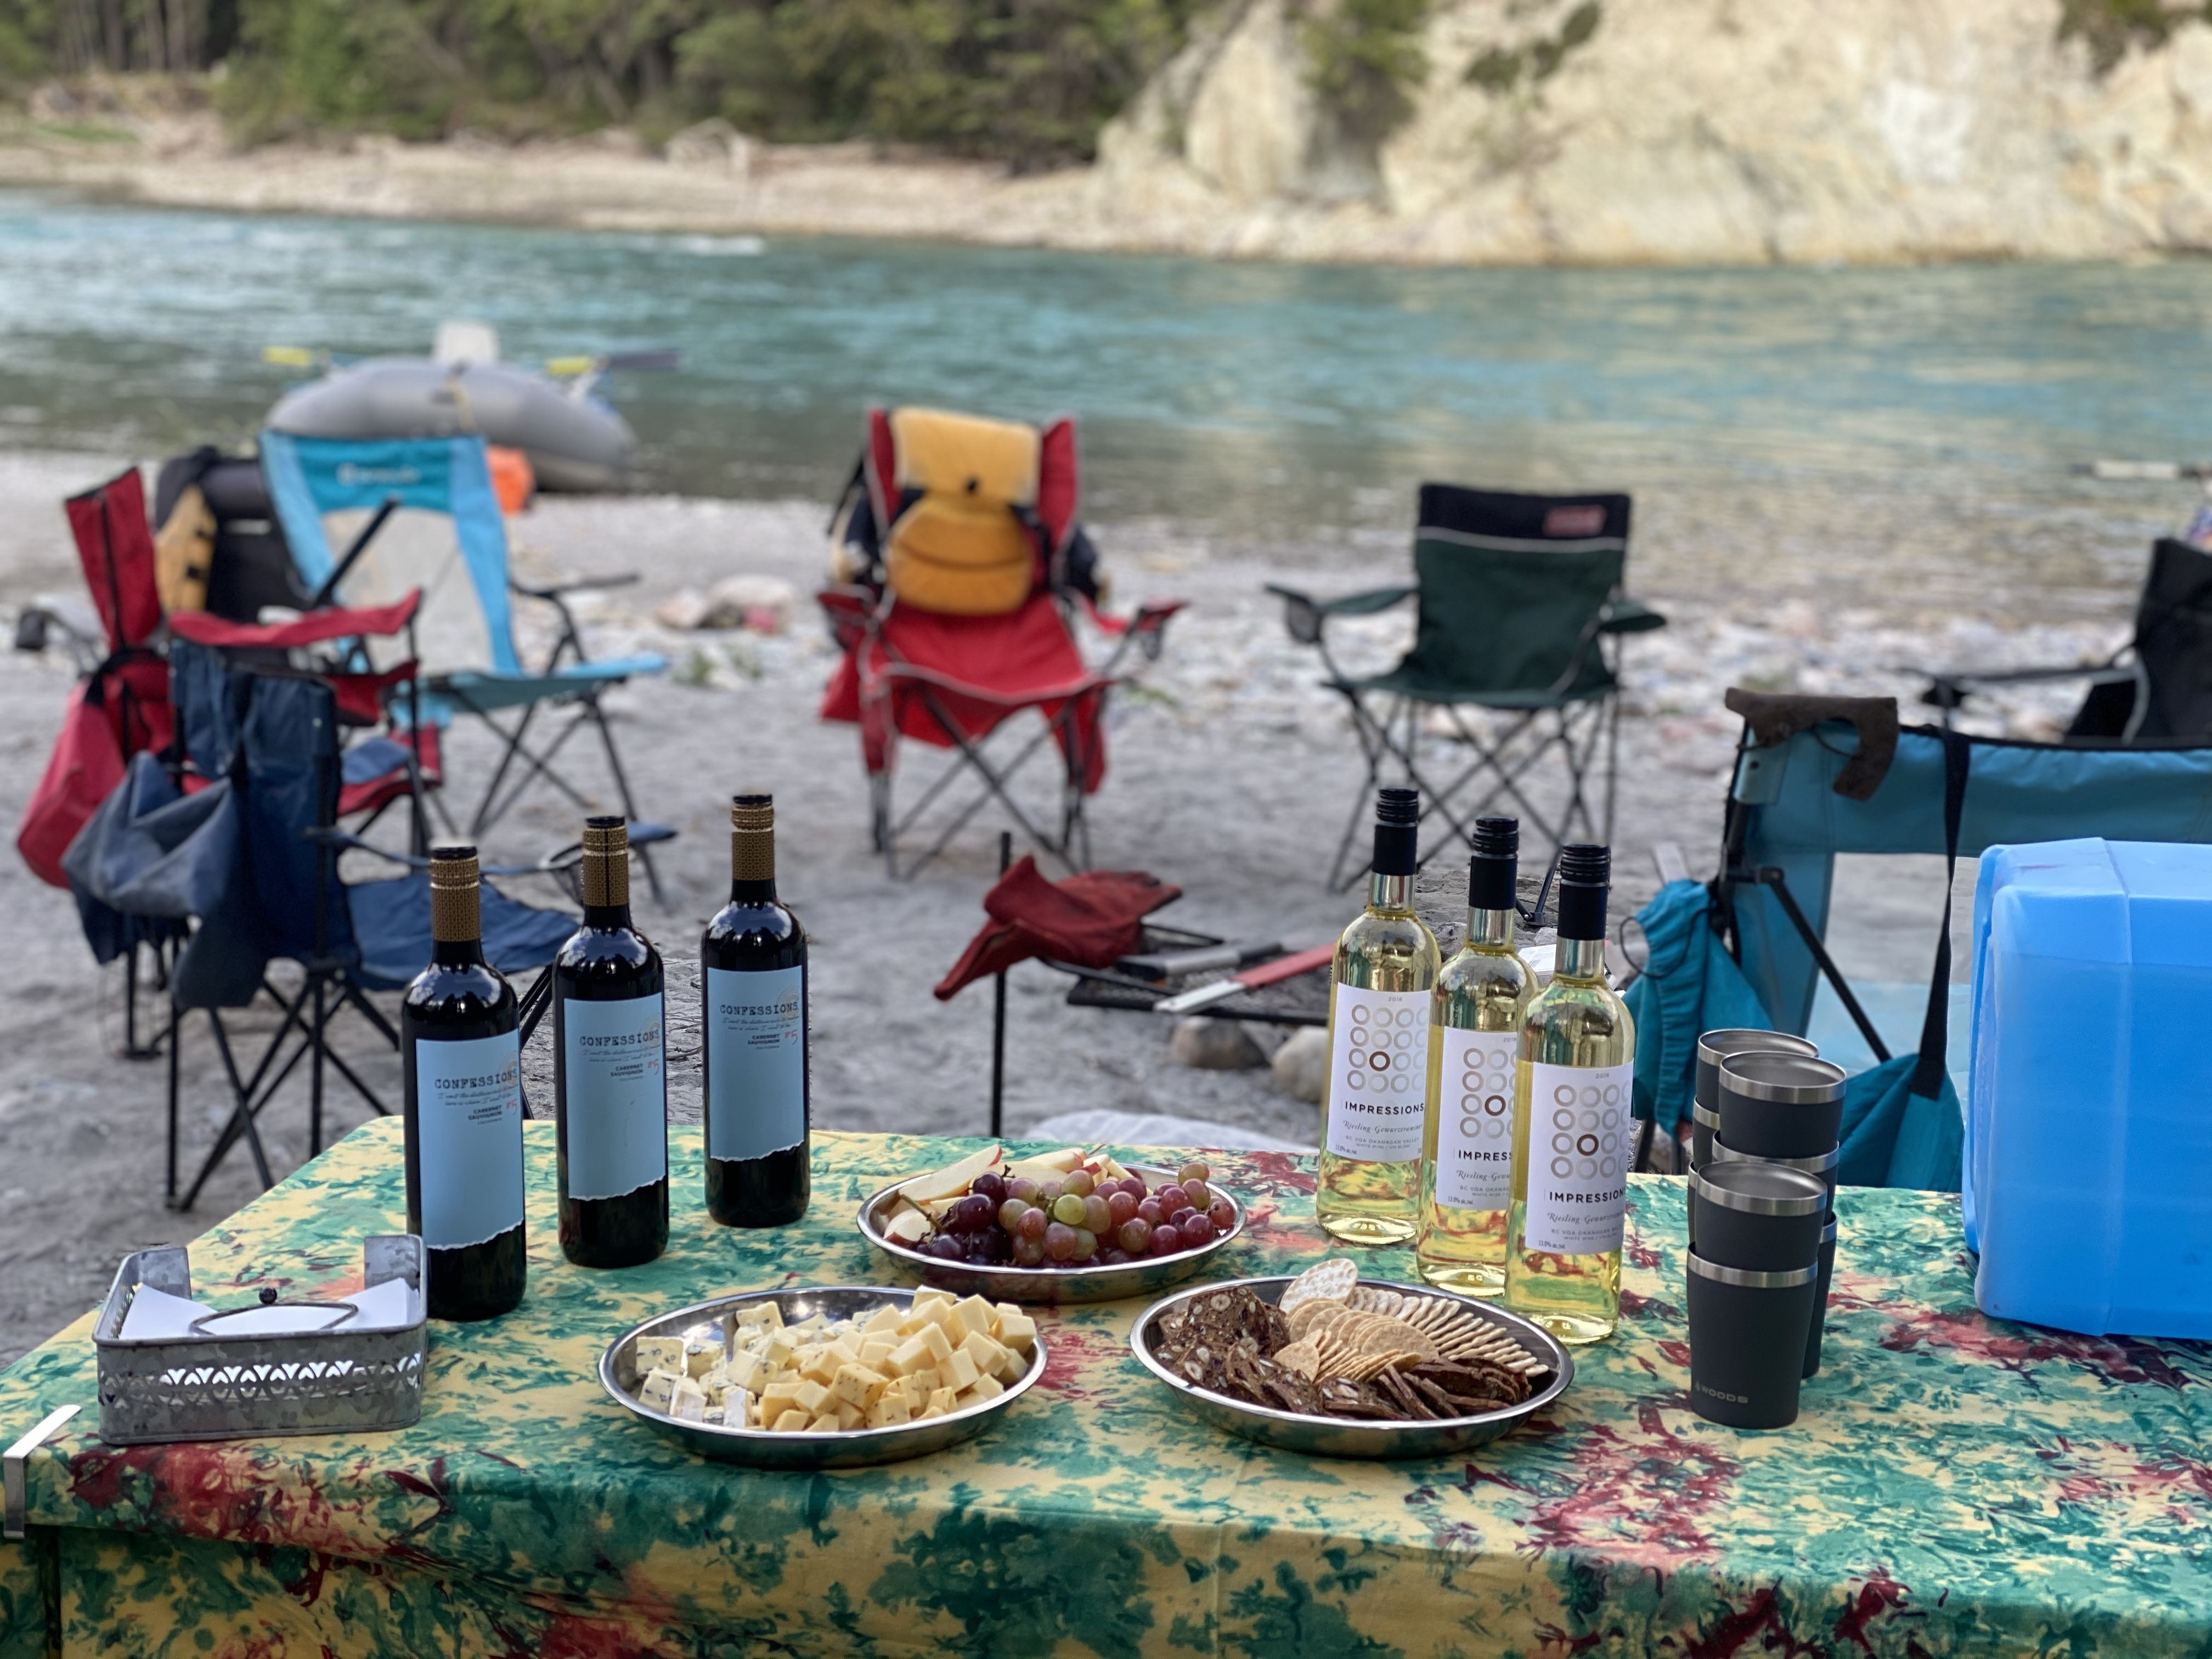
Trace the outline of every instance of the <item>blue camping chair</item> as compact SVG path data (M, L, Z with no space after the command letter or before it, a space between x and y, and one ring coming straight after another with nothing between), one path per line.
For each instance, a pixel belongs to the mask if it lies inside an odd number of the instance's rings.
M325 440L264 431L260 439L261 465L295 566L319 602L421 586L425 591L426 717L442 722L456 711L477 718L501 739L501 753L482 797L459 833L477 840L509 810L532 781L543 779L586 813L602 810L556 769L555 761L571 737L586 724L596 729L623 813L635 822L639 817L600 699L606 690L635 678L665 672L666 659L650 653L596 661L588 656L568 596L635 582L635 573L538 587L517 582L510 571L506 532L480 436L384 441ZM442 514L451 520L453 547L440 550L438 568L386 569L404 538L388 532L372 547L357 546L350 567L334 557L325 515L392 507ZM558 620L558 635L544 661L533 667L522 661L514 638L512 596L550 604ZM566 705L574 717L547 742L533 747L530 738L542 711ZM657 902L663 895L648 854L640 854Z
M367 994L404 988L430 957L428 860L386 853L333 828L341 778L335 692L314 676L228 668L214 650L179 639L171 644L172 693L182 750L204 787L188 793L153 754L142 753L70 847L64 862L96 954L119 933L118 917L156 917L191 929L169 978L167 1200L187 1210L222 1158L243 1138L264 1188L274 1181L257 1123L260 1112L306 1059L310 1070L310 1157L320 1150L325 1067L334 1070L380 1115L391 1109L327 1040L331 1019L349 1007L396 1048L398 1033ZM179 1044L186 1013L204 1012L234 1102L231 1115L183 1196L178 1194ZM573 915L514 902L486 884L483 911L487 958L509 974L544 968L575 928ZM280 1022L260 1056L244 1070L222 1015L266 993L278 1005ZM405 868L392 879L347 883L339 878L338 855L354 847ZM291 960L305 971L295 991L280 991L268 975L275 960ZM524 1002L533 1024L550 989L543 974Z
M1640 916L1651 946L1645 972L1628 993L1638 1024L1638 1111L1671 1132L1689 1111L1696 1036L1704 1030L1749 1024L1805 1034L1824 978L1878 1064L1852 1081L1838 1179L1850 1183L1959 1189L1960 1127L1957 1095L1946 1072L1950 998L1948 887L1917 1054L1897 1055L1825 946L1837 854L1937 854L1977 857L1990 846L2093 836L2148 842L2212 842L2212 748L2036 744L1969 736L1930 726L1899 727L1894 700L1770 696L1730 690L1728 706L1747 721L1726 810L1723 873L1713 884L1670 883Z

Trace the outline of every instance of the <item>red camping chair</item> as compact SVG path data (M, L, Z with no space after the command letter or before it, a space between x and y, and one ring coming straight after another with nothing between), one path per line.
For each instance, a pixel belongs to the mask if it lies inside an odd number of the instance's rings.
M870 413L867 444L836 520L847 570L860 580L828 587L818 597L842 656L823 698L822 719L857 723L871 790L872 839L893 878L909 878L936 857L993 797L1039 848L1071 870L1087 868L1091 856L1085 805L1105 776L1104 705L1131 649L1155 660L1179 601L1146 604L1131 619L1109 618L1097 607L1092 552L1077 520L1079 477L1073 422L1063 419L1034 434L1033 467L1004 504L1020 526L1030 553L1029 593L1011 609L976 615L927 607L900 594L894 545L906 516L949 492L955 498L928 550L958 563L959 549L946 546L945 520L965 514L982 526L978 539L1006 534L975 507L981 475L931 480L914 454L902 453L902 421L909 416L1002 438L1011 428L917 411ZM1062 755L1063 774L1057 828L1042 827L1011 793L1011 779L1049 738ZM902 817L894 811L891 786L901 737L958 752ZM927 848L901 870L896 847L966 769L972 769L984 786L945 823ZM986 751L988 740L1012 716L1034 708L1043 726L1003 761ZM1087 664L1072 624L1079 609L1117 641L1105 663Z

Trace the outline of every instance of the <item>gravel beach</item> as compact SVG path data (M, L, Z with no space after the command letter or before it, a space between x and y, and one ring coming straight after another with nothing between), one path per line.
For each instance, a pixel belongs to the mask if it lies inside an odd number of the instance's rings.
M681 831L659 858L668 903L638 911L672 961L672 1107L686 1120L699 1115L691 945L726 882L726 796L741 784L776 793L783 890L813 935L814 1112L821 1127L980 1133L988 1115L990 1008L986 988L940 1005L930 991L981 921L979 899L995 875L997 818L986 811L919 879L893 884L868 846L866 793L853 728L820 724L814 712L834 657L807 596L821 569L823 508L817 503L640 498L546 500L518 524L520 562L543 575L638 568L645 580L590 604L595 651L663 650L677 671L610 699L641 812ZM2062 663L2108 653L2124 640L2142 544L2129 537L2083 559L2081 522L2008 526L2023 570L2063 554L2069 577L1992 595L1967 568L1898 562L1911 507L1875 502L1800 532L1780 502L1666 498L1640 498L1635 586L1673 625L1631 648L1616 842L1621 914L1656 888L1655 842L1680 842L1695 874L1711 872L1736 726L1720 702L1729 684L1915 696L1917 665ZM1189 527L1139 522L1094 526L1123 603L1154 592L1188 598L1162 657L1113 708L1109 775L1091 820L1097 864L1151 870L1186 892L1161 919L1211 933L1305 945L1332 938L1355 902L1322 883L1362 770L1346 719L1261 585L1287 577L1332 592L1395 579L1407 568L1403 536L1344 532L1290 548L1241 545ZM92 965L69 896L0 858L0 1034L11 1060L0 1106L0 1364L96 1301L125 1251L192 1237L252 1196L257 1186L241 1149L185 1216L162 1208L162 1066L120 1059L121 972ZM1279 1094L1267 1070L1194 1071L1171 1060L1164 1021L1066 1006L1066 980L1033 964L1012 975L1007 1109L1012 1130L1077 1108L1181 1114L1310 1141L1314 1109ZM0 620L38 594L81 589L58 502L119 465L95 456L0 454ZM40 775L72 678L66 657L0 653L0 816L14 823ZM1893 860L1838 951L1908 978L1929 948L1909 924L1933 915L1928 860ZM782 578L800 597L784 632L671 632L653 620L664 599L741 572ZM204 1021L185 1029L184 1167L193 1168L229 1103ZM487 857L529 858L576 836L566 803L540 789L498 829ZM281 1174L307 1153L306 1084L295 1079L265 1114L263 1131ZM1410 636L1411 611L1341 629L1347 662L1385 666ZM2048 735L2072 706L2065 690L2018 696L1984 722L2021 735ZM343 1043L396 1109L397 1060L363 1027ZM449 776L476 776L489 747L464 728L450 746ZM333 1136L368 1115L359 1100L333 1092ZM943 757L909 747L903 789L933 774ZM272 1020L259 1010L233 1022L255 1050ZM1051 781L1041 767L1029 775L1041 805Z

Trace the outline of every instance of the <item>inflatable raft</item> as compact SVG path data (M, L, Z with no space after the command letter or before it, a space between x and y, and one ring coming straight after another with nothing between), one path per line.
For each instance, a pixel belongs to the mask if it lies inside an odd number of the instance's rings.
M289 392L274 405L264 423L272 429L301 436L341 438L422 438L481 433L489 443L520 449L527 455L541 489L593 492L623 489L633 484L636 437L618 412L589 392L586 379L565 386L546 375L494 362L444 362L414 357L379 357L334 368L326 376Z

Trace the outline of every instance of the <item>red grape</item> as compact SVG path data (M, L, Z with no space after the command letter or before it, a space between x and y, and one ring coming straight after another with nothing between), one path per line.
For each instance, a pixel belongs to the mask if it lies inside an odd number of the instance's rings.
M1139 1218L1133 1216L1121 1223L1116 1236L1121 1247L1133 1255L1144 1254L1149 1250L1152 1230L1149 1223Z
M1006 1182L1006 1195L1031 1204L1037 1202L1039 1188L1036 1182L1027 1177L1016 1177Z
M1049 1181L1040 1188L1035 1201L1041 1206L1049 1211L1054 1204L1061 1194L1064 1189L1060 1182Z
M1041 1243L1046 1234L1050 1218L1043 1209L1031 1207L1024 1212L1013 1231L1018 1239Z
M1210 1169L1205 1163L1194 1160L1182 1166L1178 1172L1178 1181L1186 1185L1194 1181L1202 1186L1210 1180Z
M1176 1224L1186 1248L1197 1248L1211 1242L1214 1237L1214 1231L1211 1222L1205 1215L1193 1212Z
M1193 1180L1184 1183L1183 1189L1192 1207L1195 1210L1203 1211L1208 1208L1212 1201L1212 1194L1204 1181Z
M1183 1248L1182 1241L1176 1226L1164 1224L1152 1231L1149 1243L1150 1254L1157 1257L1175 1254Z
M1036 1267L1042 1266L1046 1258L1043 1243L1041 1239L1018 1236L1013 1241L1012 1252L1013 1261L1017 1265L1026 1267ZM1042 1212L1032 1212L1042 1216Z
M1172 1209L1167 1218L1167 1224L1179 1228L1185 1220L1196 1213L1186 1200Z
M1097 1254L1098 1244L1097 1237L1088 1228L1078 1227L1073 1230L1073 1238L1071 1259L1077 1262L1089 1262Z
M1055 1220L1048 1225L1043 1242L1045 1253L1048 1258L1055 1261L1066 1261L1074 1250L1076 1230Z
M1208 1218L1218 1231L1225 1234L1234 1226L1237 1217L1235 1206L1226 1198L1217 1198L1207 1210Z
M971 1194L955 1203L941 1220L940 1225L945 1231L965 1235L979 1231L989 1224L996 1207L989 1199Z
M1084 1197L1089 1197L1095 1190L1096 1183L1091 1175L1083 1169L1078 1169L1066 1176L1061 1183L1063 1191Z
M951 1236L940 1234L929 1241L927 1248L929 1254L938 1258L948 1261L960 1261L964 1259L965 1252L961 1240Z
M974 1178L970 1187L971 1194L983 1196L992 1200L994 1206L1003 1201L1006 1195L1004 1179L996 1173L988 1171Z
M1129 1260L1128 1254L1117 1246L1107 1246L1100 1249L1096 1259L1097 1265L1123 1265Z
M1021 1216L1028 1212L1030 1206L1017 1199L1009 1197L1001 1203L997 1212L998 1224L1010 1234L1016 1231Z
M1108 1231L1112 1224L1109 1201L1095 1193L1085 1200L1085 1217L1079 1224L1095 1234L1102 1235Z
M1147 1189L1140 1178L1133 1176L1126 1178L1119 1183L1120 1190L1126 1192L1133 1199L1141 1201L1147 1194Z
M1138 1200L1125 1191L1117 1188L1105 1200L1111 1224L1117 1227L1136 1215L1138 1212Z
M1156 1225L1164 1219L1164 1213L1160 1201L1148 1196L1136 1205L1135 1214L1151 1225Z

